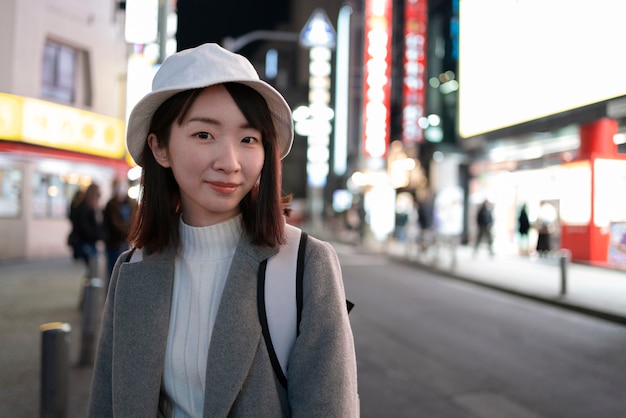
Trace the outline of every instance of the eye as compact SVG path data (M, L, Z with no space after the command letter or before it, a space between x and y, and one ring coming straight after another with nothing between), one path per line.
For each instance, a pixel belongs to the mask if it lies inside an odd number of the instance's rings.
M243 143L252 144L256 142L260 142L259 139L256 138L251 136L249 136L242 138L242 140Z
M195 134L195 136L196 136L201 139L210 139L214 137L210 134L210 133L202 131Z

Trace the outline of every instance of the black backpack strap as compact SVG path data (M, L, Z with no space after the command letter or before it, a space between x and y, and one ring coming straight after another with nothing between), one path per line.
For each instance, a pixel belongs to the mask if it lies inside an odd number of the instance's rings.
M304 266L304 262L306 246L308 234L302 230L298 252L297 262L296 277L296 292L297 326L297 330L296 335L298 336L300 332L300 325L302 313L303 305L303 284Z
M130 262L131 259L136 249L135 247L132 247L129 252L126 258L125 262Z
M269 329L266 311L265 298L265 286L267 262L267 259L261 262L258 270L257 291L257 309L263 337L265 341L268 352L271 365L280 384L285 388L287 387L287 379L282 369L273 345Z
M346 299L347 310L349 314L354 307L356 305L352 302Z

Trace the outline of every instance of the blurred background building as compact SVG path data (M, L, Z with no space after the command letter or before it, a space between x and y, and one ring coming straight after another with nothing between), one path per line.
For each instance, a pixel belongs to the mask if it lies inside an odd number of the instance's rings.
M98 182L108 196L112 179L117 176L126 176L129 166L125 159L124 128L125 81L127 46L124 40L124 15L115 2L94 1L1 0L0 6L0 173L0 260L56 256L70 254L66 242L69 229L67 214L70 202L76 191L92 182Z
M63 255L67 224L63 215L73 191L88 181L97 180L106 188L110 179L134 166L123 151L123 122L133 103L149 90L151 77L167 54L208 42L216 42L251 59L263 79L281 91L293 108L297 134L291 154L284 160L284 192L294 194L295 217L290 221L315 229L358 230L362 238L378 244L390 239L406 242L419 238L416 216L419 208L432 210L430 230L468 244L476 237L475 212L485 198L493 204L495 247L502 252L518 250L517 215L526 203L532 223L531 243L541 223L551 225L553 250L568 249L576 260L610 265L613 245L626 230L626 164L624 156L624 117L626 113L626 79L620 78L626 63L618 13L605 12L624 7L607 0L581 5L562 0L547 3L506 0L284 0L221 2L197 0L153 0L58 2L4 0L0 44L3 61L0 82L0 225L4 239L0 247L0 259ZM57 109L89 119L62 123ZM101 134L87 123L117 126Z

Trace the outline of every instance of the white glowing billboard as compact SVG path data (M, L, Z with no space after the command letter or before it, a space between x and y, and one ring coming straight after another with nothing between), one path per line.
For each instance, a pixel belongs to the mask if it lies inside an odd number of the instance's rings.
M471 137L626 95L626 32L623 27L626 14L626 1L606 0L583 1L561 0L460 0L459 103L459 133L461 137Z

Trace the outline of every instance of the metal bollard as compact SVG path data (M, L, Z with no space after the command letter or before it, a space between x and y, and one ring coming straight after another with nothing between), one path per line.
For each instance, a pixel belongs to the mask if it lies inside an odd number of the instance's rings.
M100 275L100 265L99 254L96 254L89 257L86 276L90 278L95 277L99 277Z
M80 357L79 361L79 365L84 366L93 364L95 358L96 342L102 307L102 297L103 283L102 279L97 278L85 279L85 285L83 291L82 328Z
M40 330L42 334L41 385L40 413L42 418L59 418L66 417L68 413L69 389L69 365L70 335L71 327L68 323L55 322L51 322L40 325Z
M452 258L450 268L451 270L455 270L457 266L457 258L458 238L453 236L451 239L450 243L451 247L451 256Z
M571 252L568 250L563 250L560 252L559 259L560 271L561 285L560 294L564 296L567 292L567 275L568 265L571 258Z

